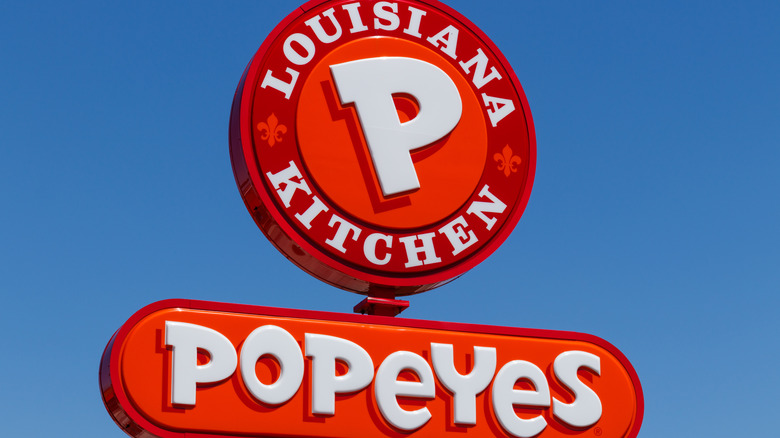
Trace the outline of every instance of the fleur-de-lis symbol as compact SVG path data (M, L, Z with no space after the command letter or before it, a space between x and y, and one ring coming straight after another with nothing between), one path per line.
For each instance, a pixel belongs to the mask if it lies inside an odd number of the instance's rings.
M279 124L278 118L272 113L268 118L266 122L261 122L256 125L261 134L261 139L268 142L269 146L273 147L278 142L282 142L283 138L282 137L288 130L286 126L282 124Z
M513 173L518 172L518 165L522 163L522 160L520 156L514 155L512 150L508 145L503 148L502 153L497 153L494 155L494 159L498 164L498 170L503 171L505 176L509 177Z

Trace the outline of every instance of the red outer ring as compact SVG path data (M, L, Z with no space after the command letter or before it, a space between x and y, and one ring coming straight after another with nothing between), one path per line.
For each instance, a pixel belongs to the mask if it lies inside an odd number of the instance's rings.
M519 221L528 203L536 169L536 137L529 105L524 92L510 64L494 43L474 24L455 10L436 0L416 0L439 10L457 20L480 39L502 65L509 77L521 104L526 119L529 153L528 172L523 193L519 200L512 205L512 210L503 226L488 242L472 255L452 266L430 274L379 275L357 269L342 263L311 244L303 238L284 220L285 216L278 211L269 193L263 189L257 190L254 181L262 182L263 178L244 146L245 141L251 144L252 130L250 118L253 94L259 79L259 61L264 58L270 47L292 22L306 12L332 0L311 0L288 15L267 37L247 67L237 87L231 112L229 133L231 160L237 185L247 208L258 226L277 249L300 268L317 278L336 287L349 291L367 295L385 295L402 296L425 292L450 282L482 262L504 243Z
M99 382L105 407L118 426L131 436L137 438L236 438L232 436L185 432L174 432L163 429L146 420L131 404L120 379L119 362L122 346L130 332L142 319L160 310L180 308L195 310L235 313L338 322L345 322L422 329L433 329L446 331L501 335L547 339L580 341L592 344L605 349L619 361L629 375L636 393L637 410L633 427L625 438L636 438L642 425L644 414L644 399L642 387L637 373L623 353L610 343L596 336L577 332L547 330L408 319L388 317L289 309L182 299L171 299L153 303L141 309L131 316L113 336L108 343L101 359L99 374Z

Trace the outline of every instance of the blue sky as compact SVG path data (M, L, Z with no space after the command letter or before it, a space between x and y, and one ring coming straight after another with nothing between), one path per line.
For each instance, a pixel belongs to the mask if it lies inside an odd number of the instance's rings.
M512 236L492 257L450 285L412 298L408 318L578 331L598 335L620 348L634 364L644 387L646 408L641 437L768 436L776 430L780 320L777 316L780 287L780 179L776 170L780 161L780 3L751 1L622 2L450 0L446 2L480 26L507 56L525 90L535 120L538 148L537 177L527 210ZM4 303L0 320L0 416L4 436L124 437L104 409L97 384L98 362L109 337L130 315L148 303L168 298L185 298L348 313L361 297L329 287L294 267L267 242L248 215L236 189L228 155L227 126L232 95L244 67L271 29L300 3L289 1L4 2L0 7L0 286Z

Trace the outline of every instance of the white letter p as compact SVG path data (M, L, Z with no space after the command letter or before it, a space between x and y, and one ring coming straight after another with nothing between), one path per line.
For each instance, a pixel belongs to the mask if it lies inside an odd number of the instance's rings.
M451 78L437 66L417 59L400 57L377 57L334 65L330 67L342 105L354 103L369 149L376 174L384 196L390 196L419 189L420 185L410 153L415 150L427 146L449 134L457 126L462 114L462 102L457 87ZM419 114L412 120L401 124L393 99L393 94L408 94L414 97L419 105Z

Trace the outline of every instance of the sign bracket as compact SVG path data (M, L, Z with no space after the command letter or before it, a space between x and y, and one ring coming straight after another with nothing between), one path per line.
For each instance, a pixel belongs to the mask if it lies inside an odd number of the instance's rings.
M353 309L354 313L366 314L369 315L394 317L396 316L408 308L410 304L409 301L402 300L398 300L391 298L381 298L369 296L356 305Z

